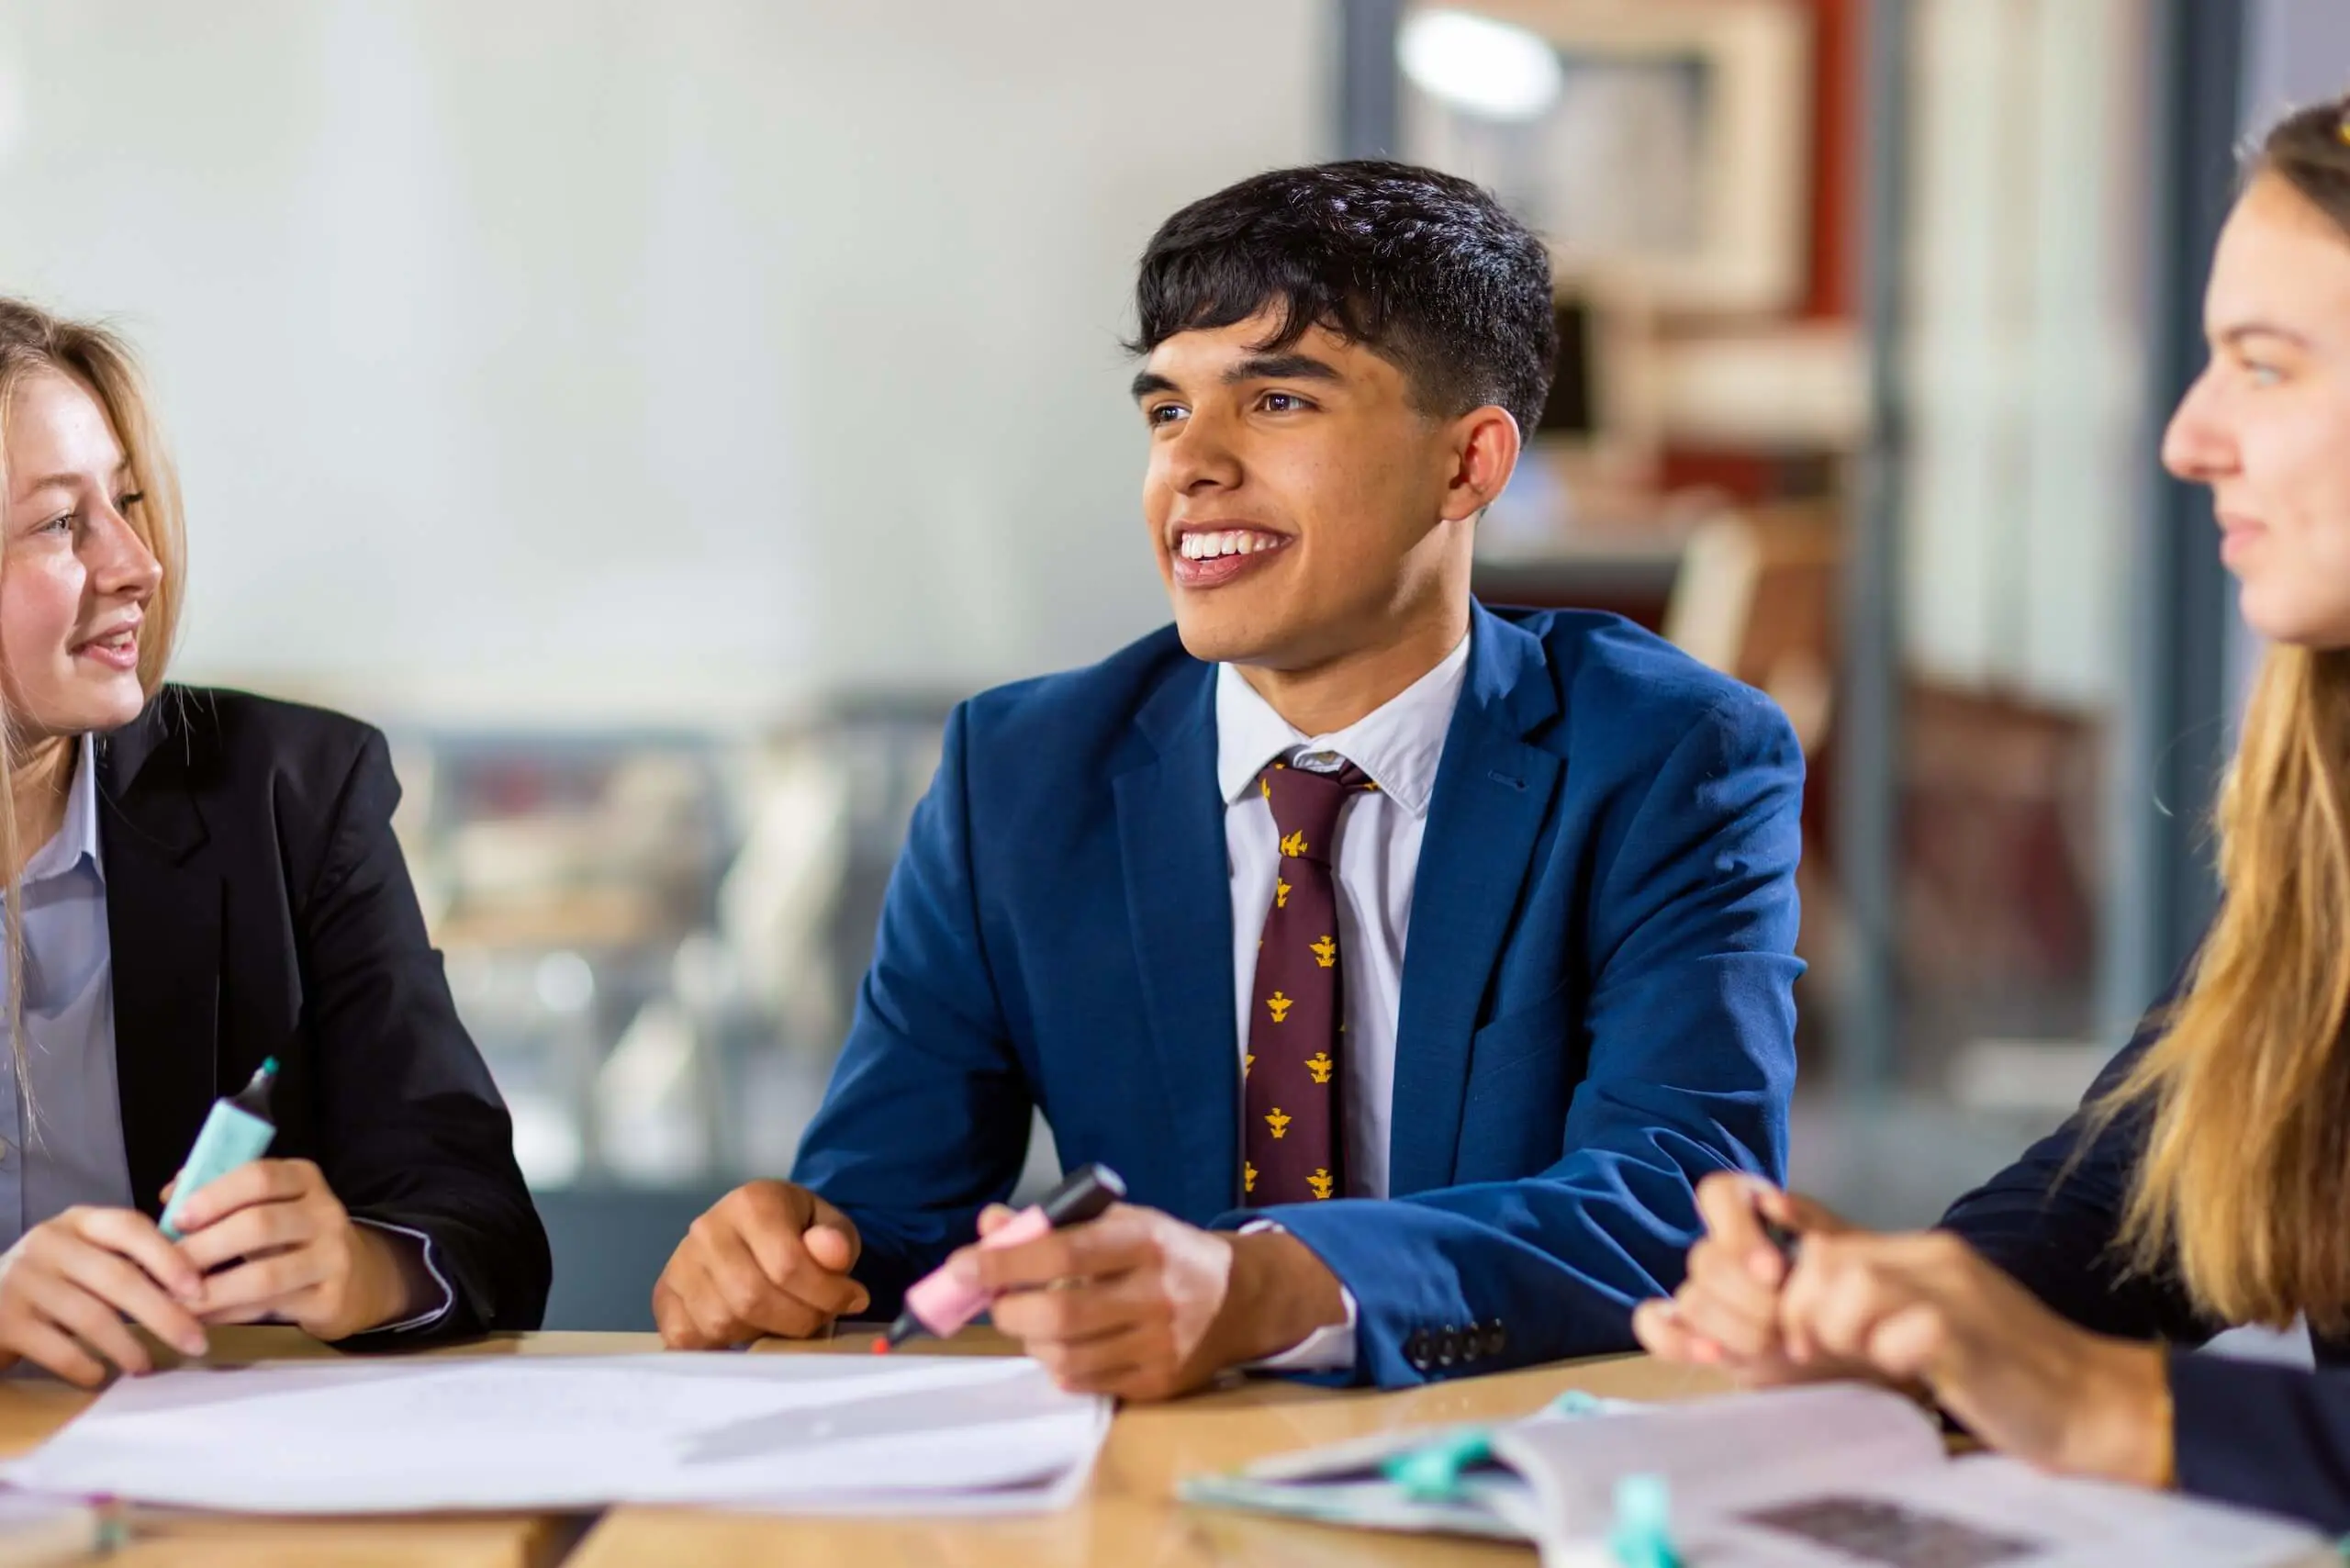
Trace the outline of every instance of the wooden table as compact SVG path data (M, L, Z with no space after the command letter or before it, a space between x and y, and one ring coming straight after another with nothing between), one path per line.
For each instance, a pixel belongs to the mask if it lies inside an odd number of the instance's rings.
M1183 1476L1230 1468L1259 1455L1410 1426L1525 1416L1568 1388L1637 1399L1670 1399L1718 1391L1713 1375L1618 1356L1381 1394L1256 1381L1165 1406L1127 1408L1117 1417L1085 1497L1059 1515L1000 1519L825 1519L631 1507L611 1510L580 1539L586 1519L550 1514L279 1519L135 1510L132 1546L106 1561L109 1568L613 1568L688 1563L717 1568L779 1562L807 1568L946 1564L950 1568L1075 1568L1094 1563L1156 1568L1278 1564L1282 1568L1532 1563L1531 1550L1449 1540L1389 1537L1186 1507L1172 1499ZM86 1406L90 1396L42 1380L0 1379L0 1456L29 1450ZM659 1349L654 1335L543 1332L421 1352L428 1356L632 1353ZM209 1364L334 1355L291 1329L216 1329ZM867 1353L871 1330L846 1328L830 1343L759 1346L770 1353ZM982 1328L928 1353L1008 1354L1008 1341Z
M789 1563L793 1568L889 1568L942 1564L950 1568L1415 1568L1421 1564L1532 1564L1533 1549L1442 1538L1389 1536L1188 1507L1173 1501L1175 1484L1191 1474L1228 1469L1262 1455L1412 1426L1525 1416L1570 1388L1626 1398L1667 1399L1719 1392L1726 1385L1713 1373L1661 1365L1637 1356L1604 1358L1385 1394L1337 1391L1262 1380L1163 1406L1129 1407L1118 1414L1085 1498L1060 1515L996 1519L811 1519L633 1507L609 1512L566 1562L566 1568L616 1568L688 1563L706 1568ZM956 1348L1001 1353L1002 1342L969 1334Z
M585 1522L546 1513L405 1518L267 1518L136 1508L129 1516L133 1544L101 1560L112 1568L552 1568L576 1540ZM0 1381L0 1456L14 1456L34 1447L87 1406L93 1396L48 1380L11 1377ZM504 1337L419 1353L428 1356L621 1353L659 1350L656 1335L543 1333ZM291 1328L251 1327L211 1330L212 1353L198 1364L219 1365L263 1360L323 1359L339 1354ZM174 1364L180 1359L159 1350L159 1361Z

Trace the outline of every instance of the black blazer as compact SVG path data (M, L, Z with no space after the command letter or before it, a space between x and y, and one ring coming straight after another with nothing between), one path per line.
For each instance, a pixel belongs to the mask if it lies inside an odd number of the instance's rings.
M2312 1335L2318 1370L2255 1363L2199 1352L2197 1348L2231 1325L2198 1314L2172 1272L2144 1275L2127 1271L2112 1247L2148 1126L2143 1114L2117 1119L2092 1143L2084 1115L2078 1114L2018 1161L1952 1206L1942 1222L2060 1315L2097 1333L2166 1342L2175 1413L2176 1466L2182 1491L2298 1517L2335 1533L2350 1529L2350 1341ZM2118 1084L2159 1035L2151 1021L2101 1074L2084 1104ZM2170 996L2148 1018L2167 1014Z
M314 1159L350 1212L427 1233L455 1302L431 1338L539 1327L552 1274L546 1238L512 1155L510 1118L455 1009L390 823L399 790L381 733L339 714L232 693L166 686L134 722L96 743L99 834L106 888L121 1116L134 1193L151 1216L215 1098L241 1087L268 1056L279 1058L273 1156Z

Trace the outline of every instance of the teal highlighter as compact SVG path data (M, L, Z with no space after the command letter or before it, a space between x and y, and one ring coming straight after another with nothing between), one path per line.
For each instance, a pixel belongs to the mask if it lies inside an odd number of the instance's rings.
M232 1097L215 1101L177 1180L173 1197L161 1215L160 1228L167 1238L176 1241L182 1238L178 1221L188 1199L207 1185L263 1154L274 1138L275 1128L270 1118L270 1095L279 1067L274 1056L263 1062L245 1086Z

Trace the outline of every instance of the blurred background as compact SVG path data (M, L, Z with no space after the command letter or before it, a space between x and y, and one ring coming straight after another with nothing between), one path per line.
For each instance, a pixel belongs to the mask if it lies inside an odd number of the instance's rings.
M585 0L9 0L0 27L0 288L118 323L146 353L180 456L192 515L193 588L177 675L354 710L392 733L408 796L399 825L460 1005L504 1089L558 1255L551 1327L649 1327L648 1283L690 1215L735 1181L784 1170L842 1036L889 869L951 703L986 685L1100 657L1166 617L1136 501L1145 439L1123 389L1133 259L1172 209L1254 170L1333 156L1385 152L1484 180L1554 241L1564 351L1540 442L1480 534L1480 593L1492 601L1618 610L1777 697L1810 754L1796 1179L1868 1220L1916 1224L2061 1116L2184 957L2211 904L2203 822L2249 656L2200 499L2159 476L2158 424L2199 363L2201 279L2244 131L2350 81L2350 11L2330 0L1203 0L1174 9L1076 0L676 0L660 7Z

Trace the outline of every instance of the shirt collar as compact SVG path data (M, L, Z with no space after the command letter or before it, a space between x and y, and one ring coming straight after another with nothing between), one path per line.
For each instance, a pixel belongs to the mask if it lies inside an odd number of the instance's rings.
M99 850L95 737L85 733L80 739L73 779L69 788L65 814L58 833L28 860L21 879L28 885L60 878L79 868L85 861L103 882L103 863Z
M1226 803L1236 802L1253 788L1266 764L1297 751L1335 751L1361 768L1384 792L1415 816L1426 815L1445 740L1465 680L1470 640L1466 634L1433 669L1381 707L1341 731L1309 738L1284 721L1230 663L1218 666L1215 697L1219 787Z

